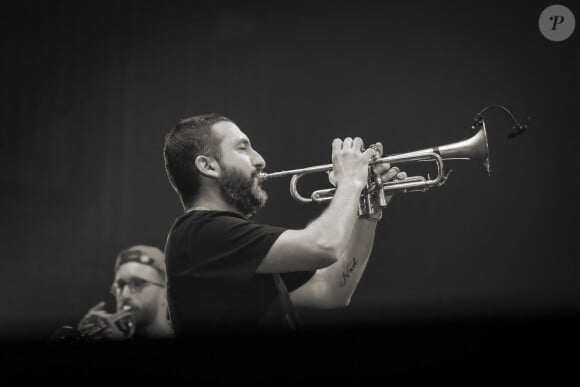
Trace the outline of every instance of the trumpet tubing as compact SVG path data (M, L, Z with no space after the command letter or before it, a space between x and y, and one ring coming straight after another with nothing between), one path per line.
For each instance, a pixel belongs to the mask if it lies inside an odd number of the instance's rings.
M130 308L125 308L108 318L109 322L116 324L127 337L132 337L134 333L135 329L135 321ZM107 329L107 325L103 322L99 322L96 327L87 332L83 332L82 336L87 337L91 337L96 335Z
M457 142L409 152L391 155L374 160L369 163L369 183L361 195L361 208L364 201L369 201L372 195L377 195L382 206L384 201L384 193L401 192L425 191L430 188L443 185L446 181L448 176L444 169L444 160L456 159L480 161L490 175L490 165L488 141L485 126L485 122L481 120L479 127L473 135L463 140ZM293 198L304 203L331 201L335 192L334 188L317 190L311 193L309 198L301 195L298 190L299 179L305 175L324 172L329 173L333 170L333 164L326 164L317 166L269 173L260 173L258 177L262 181L288 176L292 176L290 183L290 193ZM412 176L396 181L383 182L372 173L371 165L388 163L392 165L409 162L424 162L426 161L435 162L437 169L437 176L433 178L420 176Z

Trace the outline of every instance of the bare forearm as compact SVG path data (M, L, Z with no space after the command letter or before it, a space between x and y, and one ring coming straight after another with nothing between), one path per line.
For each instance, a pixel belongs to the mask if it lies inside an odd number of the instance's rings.
M345 184L341 187L337 188L335 195L328 208L324 211L322 215L310 224L307 228L308 232L316 238L319 243L333 250L337 258L343 255L350 243L350 238L358 221L358 205L360 196L361 188L354 184Z
M286 230L275 242L256 270L259 273L273 273L297 271L310 271L320 269L336 263L345 250L357 219L358 202L362 188L355 184L346 184L337 191L331 203L324 213L302 230Z
M352 233L347 247L341 255L336 263L329 267L324 269L324 276L328 287L332 289L333 297L338 305L348 305L365 270L372 250L377 223L367 221L362 219L358 219Z
M376 223L357 218L353 231L347 240L348 244L336 262L327 267L317 270L315 275L306 284L290 293L291 299L296 305L320 308L337 308L347 306L360 280L365 269L373 246Z

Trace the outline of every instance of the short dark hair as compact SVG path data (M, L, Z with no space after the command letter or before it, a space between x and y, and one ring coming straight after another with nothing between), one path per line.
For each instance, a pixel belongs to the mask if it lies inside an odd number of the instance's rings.
M219 145L221 141L212 133L212 127L215 123L224 121L233 122L229 118L215 113L209 113L190 117L182 120L165 136L164 153L165 167L170 183L179 195L184 207L188 207L199 190L200 182L197 169L194 163L197 156L202 155L210 156L220 160L221 153Z

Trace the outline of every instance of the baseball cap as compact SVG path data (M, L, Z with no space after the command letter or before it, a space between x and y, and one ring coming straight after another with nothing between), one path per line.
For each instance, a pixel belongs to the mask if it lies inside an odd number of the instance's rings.
M121 265L128 262L136 262L153 267L154 268L164 274L165 274L165 258L163 252L159 249L153 246L141 245L135 245L120 252L117 256L115 264L115 273Z

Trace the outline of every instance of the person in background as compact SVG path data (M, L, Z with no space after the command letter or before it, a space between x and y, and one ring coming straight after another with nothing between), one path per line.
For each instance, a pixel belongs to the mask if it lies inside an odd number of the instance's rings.
M173 337L173 331L169 317L166 296L166 289L165 258L163 252L155 247L143 245L136 245L120 252L116 258L114 281L111 288L111 292L116 301L116 310L113 314L105 310L105 302L102 301L89 310L79 323L74 334L80 341L107 340L153 339L164 339Z

